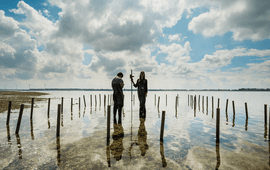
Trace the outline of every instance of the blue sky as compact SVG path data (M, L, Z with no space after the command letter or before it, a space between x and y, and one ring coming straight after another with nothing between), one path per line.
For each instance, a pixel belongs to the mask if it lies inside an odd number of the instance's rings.
M110 80L120 71L124 73L124 80L129 88L129 73L132 68L136 78L143 69L146 73L146 77L149 81L149 88L185 88L189 89L198 88L270 88L270 10L266 7L270 5L269 1L236 0L232 1L222 0L218 1L204 0L170 0L166 1L158 0L141 0L137 2L129 0L98 0L67 1L62 0L28 1L13 1L1 0L0 5L0 88L29 88L42 88L46 83L46 87L69 88L110 88Z

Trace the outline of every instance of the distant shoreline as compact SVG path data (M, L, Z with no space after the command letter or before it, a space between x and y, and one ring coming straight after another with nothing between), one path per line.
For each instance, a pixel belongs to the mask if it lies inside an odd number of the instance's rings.
M75 88L45 88L47 89L41 88L34 88L30 89L0 89L0 91L112 91L112 89L93 89ZM241 88L239 89L148 89L148 91L265 91L270 92L270 90L269 88L265 89L260 88ZM132 89L123 89L123 91L131 91L131 90ZM134 89L132 91L136 91L138 90Z

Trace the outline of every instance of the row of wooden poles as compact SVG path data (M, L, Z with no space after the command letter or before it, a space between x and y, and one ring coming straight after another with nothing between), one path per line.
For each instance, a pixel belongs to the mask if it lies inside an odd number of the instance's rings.
M57 129L56 136L59 136L60 134L60 118L61 120L60 114L63 113L63 103L64 99L62 96L61 100L61 104L58 104L57 115ZM22 116L23 114L24 104L21 104L20 108L19 115L16 128L15 134L19 134L20 127L21 123ZM7 114L6 125L8 125L9 127L11 109L12 101L9 101L8 112ZM30 116L30 122L32 123L33 114L34 102L34 98L32 98ZM48 98L48 108L47 115L49 119L50 115L49 117L50 112L50 98ZM71 111L73 111L73 98L71 98ZM109 102L112 103L112 96L111 98L108 94L108 104ZM106 95L104 95L104 108L106 105ZM85 95L83 95L84 103L85 108L86 106L86 104ZM92 95L90 95L90 102L92 108ZM95 106L97 106L97 98L95 94ZM101 106L101 94L99 94L100 104ZM79 98L79 110L80 108L80 96Z

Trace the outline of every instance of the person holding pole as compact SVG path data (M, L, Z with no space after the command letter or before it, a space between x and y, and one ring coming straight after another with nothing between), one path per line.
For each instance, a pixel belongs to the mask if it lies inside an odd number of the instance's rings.
M133 86L138 88L138 96L140 103L140 118L145 118L146 116L146 112L145 105L148 89L147 83L147 79L145 79L145 73L146 72L142 71L140 72L140 76L136 83L136 85L133 80L133 76L131 74L130 77L131 81L133 85Z
M124 104L124 98L122 89L124 85L124 83L122 79L123 75L122 71L121 73L120 71L117 75L112 81L113 94L114 108L113 112L114 114L114 118L116 117L116 113L118 109L118 123L121 123L121 114L122 108Z

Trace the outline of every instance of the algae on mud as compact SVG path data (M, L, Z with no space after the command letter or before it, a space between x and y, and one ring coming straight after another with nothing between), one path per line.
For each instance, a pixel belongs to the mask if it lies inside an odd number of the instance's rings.
M48 93L36 92L30 92L12 91L0 91L0 113L2 113L8 110L9 101L12 101L11 109L13 110L15 109L19 109L21 104L30 104L31 102L31 98L35 98L35 102L38 101L42 101L46 100L45 98L41 98L38 96L48 95ZM29 105L25 105L25 108L29 108L30 107Z

